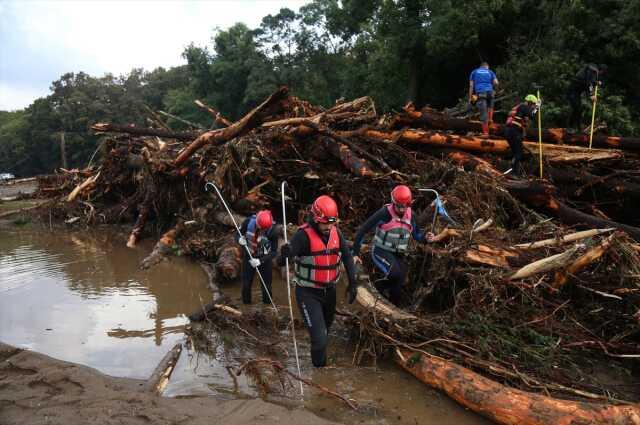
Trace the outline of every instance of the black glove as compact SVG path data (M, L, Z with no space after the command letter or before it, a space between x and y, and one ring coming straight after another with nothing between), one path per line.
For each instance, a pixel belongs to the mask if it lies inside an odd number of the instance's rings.
M287 243L282 245L280 253L282 258L290 258L291 253L291 249L289 244Z
M357 294L357 285L355 284L349 284L347 288L347 300L349 304L351 304L355 301Z

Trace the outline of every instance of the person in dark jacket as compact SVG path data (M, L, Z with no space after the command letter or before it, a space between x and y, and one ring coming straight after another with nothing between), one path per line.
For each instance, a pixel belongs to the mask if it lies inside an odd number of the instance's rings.
M523 140L528 124L534 117L537 112L539 101L535 95L530 94L525 97L525 101L514 106L509 113L506 124L505 136L511 149L513 156L511 169L515 175L522 175L523 171L521 166L521 162L523 158L524 151L523 146Z
M237 236L236 239L243 248L242 273L242 300L244 304L251 304L251 291L256 269L258 269L264 280L265 285L260 282L262 294L262 302L266 304L270 304L272 280L272 260L277 256L278 250L278 236L276 233L272 215L270 211L266 210L262 210L244 220L241 227L242 237ZM250 251L253 258L249 257L245 245Z
M316 367L326 367L327 359L328 332L334 320L336 305L336 285L340 277L340 263L344 264L349 282L347 289L348 301L351 305L356 298L357 286L354 263L345 238L337 227L338 212L336 203L330 196L322 195L315 200L311 208L311 216L306 223L297 230L289 244L282 245L281 254L281 263L285 258L294 259L294 272L295 294L299 310L310 335L312 364Z
M410 206L412 202L412 194L410 188L404 185L398 185L391 192L392 203L385 205L375 213L361 226L356 234L352 250L355 262L360 262L359 254L364 236L375 227L375 233L372 251L372 258L375 265L385 276L384 281L377 288L382 292L389 289L389 298L392 303L398 305L401 299L401 292L407 276L407 266L403 258L404 254L407 250L410 237L412 237L417 241L425 243L433 240L433 233L422 233L416 224L414 215Z
M603 64L598 65L590 63L581 68L574 76L571 80L568 90L567 95L568 102L571 109L567 127L572 128L579 132L583 129L582 127L583 119L581 99L583 94L587 94L592 102L595 101L595 88L602 85L602 78L607 72L607 66Z

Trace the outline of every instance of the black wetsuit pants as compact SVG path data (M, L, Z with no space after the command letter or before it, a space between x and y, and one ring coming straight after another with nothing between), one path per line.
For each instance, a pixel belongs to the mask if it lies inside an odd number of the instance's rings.
M326 366L327 358L328 333L335 317L336 301L336 290L335 285L332 285L325 289L319 289L307 287L296 286L295 293L297 302L301 315L310 335L311 343L311 352L312 362L315 367L321 367Z
M384 280L376 284L377 289L382 292L387 289L389 290L389 300L396 305L399 305L402 295L402 287L406 281L407 271L407 266L401 257L389 251L376 247L372 251L373 261L375 265L385 276Z
M245 250L243 254L242 271L242 300L244 304L251 304L251 293L253 281L257 271L249 264L249 257ZM266 284L269 293L268 295L258 276L257 278L262 294L262 302L266 304L270 304L269 295L272 294L272 262L269 261L265 264L261 264L258 268Z
M522 174L521 162L523 158L523 132L521 128L510 125L507 125L505 135L511 149L513 157L512 166L513 172L518 175Z

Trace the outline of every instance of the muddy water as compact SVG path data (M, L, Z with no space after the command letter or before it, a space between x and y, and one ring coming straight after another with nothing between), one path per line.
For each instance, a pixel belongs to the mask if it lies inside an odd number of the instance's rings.
M42 352L53 357L90 366L111 375L145 379L165 353L176 343L184 340L185 315L193 311L210 298L204 274L197 265L183 258L174 258L147 271L137 271L137 265L152 248L151 242L142 243L134 251L124 248L124 234L101 230L94 233L50 233L46 231L0 229L0 341ZM374 367L353 368L350 363L353 349L345 335L340 334L335 326L331 336L330 367L320 370L311 367L307 333L299 330L298 335L302 373L319 383L357 400L364 407L358 412L350 411L340 402L308 389L302 402L298 398L274 401L303 405L324 418L347 423L382 424L487 424L485 420L465 410L445 396L428 388L392 364L383 362ZM246 398L259 396L254 385L242 375L236 378L229 373L226 360L240 361L259 355L259 349L252 351L233 343L234 335L217 335L216 355L212 357L185 347L164 395L170 397L207 395L228 398ZM285 312L286 286L281 280L274 280L274 299ZM240 306L239 284L223 285L223 290ZM291 354L285 361L290 370L295 370L295 360ZM257 281L252 299L260 300ZM287 346L288 353L293 353L293 346ZM338 293L343 300L343 286Z
M123 236L111 232L89 233L52 233L45 231L0 229L0 341L30 349L64 360L90 366L110 375L137 378L147 378L168 349L183 339L183 327L188 321L185 316L198 307L201 298L206 301L210 296L206 283L206 276L199 266L185 259L177 258L170 263L164 263L147 272L137 271L137 265L151 249L151 243L143 243L135 250L125 249Z
M329 368L317 369L311 366L308 335L304 329L297 332L300 359L303 375L309 377L315 382L356 400L362 407L359 412L354 412L342 403L310 389L306 389L303 403L306 408L327 419L348 423L381 424L471 425L491 423L475 414L466 410L444 395L429 388L390 362L380 362L374 367L352 367L353 346L346 335L339 332L335 324L330 338L329 359ZM234 378L220 361L224 358L231 360L260 357L260 351L243 350L227 342L234 337L221 335L219 339L215 359L189 349L180 359L164 395L169 396L185 396L195 394L215 394L226 397L258 397L255 387L243 375ZM256 302L261 299L259 283L256 277L252 296L254 306L242 306L239 284L226 285L222 287L223 292L231 297L236 305L242 310L257 308L272 308ZM283 314L288 311L286 285L275 271L273 284L274 300ZM293 343L285 348L291 355L283 361L292 372L296 370ZM345 303L344 286L338 289L338 308L344 310L351 308ZM294 314L301 319L294 303Z

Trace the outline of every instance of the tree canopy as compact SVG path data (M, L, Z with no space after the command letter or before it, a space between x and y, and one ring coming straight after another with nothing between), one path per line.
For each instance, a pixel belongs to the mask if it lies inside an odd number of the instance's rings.
M573 75L586 63L608 64L609 70L599 103L598 118L606 122L612 134L639 135L640 76L638 72L640 44L640 0L574 0L570 1L486 0L456 2L448 0L313 0L297 12L284 8L276 14L265 16L257 29L239 23L225 30L215 30L209 46L188 45L182 55L187 65L150 71L135 69L125 75L96 77L80 72L68 72L52 83L50 94L18 112L0 111L0 171L22 176L50 172L61 166L60 139L64 133L69 167L84 167L101 142L88 128L97 121L146 126L151 118L179 131L188 125L183 122L154 113L161 110L209 129L212 119L192 102L197 98L204 101L234 121L281 85L288 85L292 93L315 104L330 106L337 99L372 95L380 112L398 109L408 100L437 107L453 106L465 97L469 73L485 59L497 73L505 91L523 97L540 84L545 105L545 126L565 126L568 109L565 93Z

